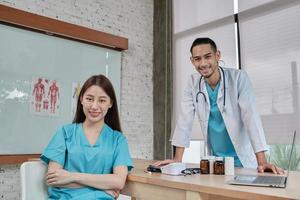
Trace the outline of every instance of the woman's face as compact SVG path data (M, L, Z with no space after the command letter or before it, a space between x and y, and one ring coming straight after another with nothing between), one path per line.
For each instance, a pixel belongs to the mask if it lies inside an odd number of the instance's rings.
M104 121L105 115L107 114L108 110L108 109L112 107L112 103L110 98L102 88L96 85L93 85L87 89L83 95L80 99L81 103L83 107L83 111L86 117L85 121L87 120L90 122L95 123Z

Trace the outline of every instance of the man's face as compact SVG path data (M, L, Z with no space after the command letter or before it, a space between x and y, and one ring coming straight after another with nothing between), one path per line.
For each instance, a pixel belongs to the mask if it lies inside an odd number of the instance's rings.
M216 52L212 49L210 44L203 44L193 47L192 51L192 55L190 59L196 70L205 78L209 78L216 70L218 66L218 62L220 58L220 53L221 52L217 51Z

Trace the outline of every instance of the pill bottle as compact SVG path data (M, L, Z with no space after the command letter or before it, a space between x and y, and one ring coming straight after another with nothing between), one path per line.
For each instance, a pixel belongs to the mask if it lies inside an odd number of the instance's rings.
M214 163L214 174L219 175L224 175L225 169L224 160L223 162L223 157L216 157L216 159Z
M209 157L207 156L205 156L201 159L200 164L200 170L201 174L209 174L209 168L210 170L209 165Z

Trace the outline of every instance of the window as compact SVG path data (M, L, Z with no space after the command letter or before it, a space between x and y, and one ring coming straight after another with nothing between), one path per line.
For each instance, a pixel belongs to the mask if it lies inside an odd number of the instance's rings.
M299 124L300 118L299 81L298 81L300 73L299 65L300 59L300 26L299 22L300 18L300 2L282 2L269 0L267 3L263 4L253 2L249 5L249 1L240 1L239 6L241 10L239 13L239 24L241 51L241 57L242 69L246 70L252 82L256 96L257 107L261 116L267 141L270 146L270 161L275 163L284 168L287 168L290 146L285 144L291 144L293 131L298 129L298 139L295 143L299 143L300 126ZM300 169L300 155L299 146L297 146L294 156L293 162L299 162L292 164L293 169L297 168Z
M193 40L198 37L209 37L215 40L222 53L222 58L226 66L239 67L247 71L255 91L257 102L257 107L261 116L267 140L270 148L268 159L274 163L285 168L289 153L292 135L294 130L298 130L296 145L300 143L300 88L299 84L300 46L300 1L252 0L238 0L217 1L195 0L183 5L180 0L175 0L173 9L174 17L174 65L173 124L174 129L180 110L180 100L190 74L195 73L192 65L189 60L190 54L189 49ZM191 147L186 151L184 156L188 160L195 162L194 158L198 156L203 143L198 141L202 139L199 124L195 118L193 130ZM292 165L292 169L300 169L300 146L297 145ZM195 148L196 143L199 147Z

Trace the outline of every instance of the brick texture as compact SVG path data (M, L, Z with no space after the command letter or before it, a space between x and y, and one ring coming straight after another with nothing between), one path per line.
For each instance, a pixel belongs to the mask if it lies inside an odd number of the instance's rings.
M121 92L121 106L120 111L123 131L128 140L131 153L134 158L143 158L152 159L153 155L153 83L152 79L153 61L153 0L55 0L0 0L0 4L5 5L59 20L83 26L128 38L129 40L129 49L122 53ZM19 171L19 165L0 165L0 200L16 200L20 198Z

